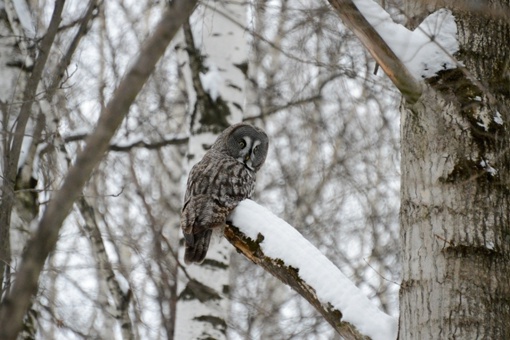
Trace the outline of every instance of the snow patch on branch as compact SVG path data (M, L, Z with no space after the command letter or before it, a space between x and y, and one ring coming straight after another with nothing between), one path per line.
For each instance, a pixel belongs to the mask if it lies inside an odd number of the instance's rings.
M259 244L266 256L280 259L287 265L297 269L300 277L315 289L318 299L325 304L330 303L343 314L343 320L352 324L363 334L375 340L384 340L397 339L397 320L381 311L331 262L316 248L301 235L297 230L265 208L250 200L243 200L230 216L231 221L246 235L255 241L260 233L265 239Z
M448 9L441 9L431 14L412 32L403 26L394 22L385 10L373 0L352 0L365 18L374 28L395 54L407 67L412 75L417 79L433 77L438 71L455 68L458 62L451 56L459 50L459 45L456 38L457 28L454 17Z
M127 296L129 292L130 288L129 282L128 281L123 274L118 271L114 270L115 279L116 279L119 286L124 296Z

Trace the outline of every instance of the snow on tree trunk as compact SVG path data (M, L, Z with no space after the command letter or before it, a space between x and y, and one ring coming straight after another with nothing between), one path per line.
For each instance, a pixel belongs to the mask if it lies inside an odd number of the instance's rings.
M401 236L402 248L403 279L400 291L400 339L510 339L510 333L510 196L509 185L510 155L508 151L510 109L510 94L508 78L510 23L492 16L452 8L458 27L460 50L456 56L467 68L444 71L426 80L429 85L416 105L404 105L402 112L402 137ZM421 8L416 1L410 1L407 8L415 11L407 13L413 20L424 17L435 8ZM493 2L494 10L499 6L509 6L509 0Z
M190 135L186 176L193 165L201 159L210 145L212 145L219 133L231 124L241 121L243 113L248 47L244 28L247 12L247 2L233 1L225 2L217 1L206 3L193 14L189 27L184 27L184 33L188 58L183 70L187 83L187 90L191 108ZM225 339L227 327L230 255L232 248L225 239L213 237L206 259L201 265L193 265L186 267L186 278L181 274L181 285L178 289L178 296L175 334L174 339L200 339L204 338ZM183 248L179 257L183 259Z

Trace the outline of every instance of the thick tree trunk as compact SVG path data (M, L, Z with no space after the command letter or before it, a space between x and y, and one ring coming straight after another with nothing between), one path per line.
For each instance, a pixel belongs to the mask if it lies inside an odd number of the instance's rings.
M400 292L400 339L510 339L510 198L509 181L510 155L508 151L510 111L510 90L508 72L510 24L506 21L460 9L452 8L459 29L458 36L461 49L457 56L466 68L446 71L427 81L429 86L416 104L404 106L402 112L402 150L401 229L403 280ZM411 6L415 12L409 13L411 18L423 18L424 11L418 6ZM496 4L508 6L508 0Z

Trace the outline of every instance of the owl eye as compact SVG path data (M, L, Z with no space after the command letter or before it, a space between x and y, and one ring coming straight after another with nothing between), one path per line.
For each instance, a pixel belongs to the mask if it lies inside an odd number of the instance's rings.
M239 142L239 146L242 148L244 148L246 146L246 142L243 140Z
M254 152L258 152L257 151L259 147L259 145L256 145L253 150Z

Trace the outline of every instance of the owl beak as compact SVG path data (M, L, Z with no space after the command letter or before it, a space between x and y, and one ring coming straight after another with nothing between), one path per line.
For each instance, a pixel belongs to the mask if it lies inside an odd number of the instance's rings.
M244 158L244 165L249 169L253 171L254 169L253 170L253 165L251 160L251 156L250 155L246 155Z

